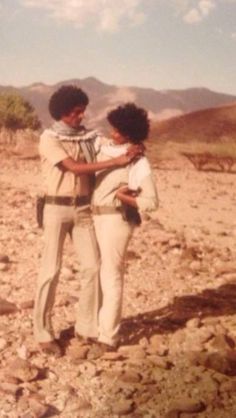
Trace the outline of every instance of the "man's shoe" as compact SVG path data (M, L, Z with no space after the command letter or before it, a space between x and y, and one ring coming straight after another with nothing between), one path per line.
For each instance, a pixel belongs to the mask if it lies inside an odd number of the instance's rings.
M53 355L56 358L62 357L63 355L63 351L61 347L57 341L55 340L47 342L41 343L40 342L39 346L42 352L49 355Z
M80 334L76 333L75 332L74 336L79 343L81 343L81 345L85 345L97 343L97 342L96 338L88 337L81 336Z

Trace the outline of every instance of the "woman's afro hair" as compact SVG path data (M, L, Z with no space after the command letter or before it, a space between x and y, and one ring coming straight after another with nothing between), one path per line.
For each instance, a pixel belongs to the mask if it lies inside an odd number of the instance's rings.
M137 107L134 103L127 103L113 110L108 113L107 118L110 124L123 136L128 138L130 142L135 143L139 143L145 140L149 134L150 124L146 110L142 108Z

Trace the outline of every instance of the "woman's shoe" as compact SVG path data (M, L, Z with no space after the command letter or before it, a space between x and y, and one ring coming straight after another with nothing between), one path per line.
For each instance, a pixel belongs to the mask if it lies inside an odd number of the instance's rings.
M96 343L99 347L103 353L108 352L115 352L117 350L116 346L111 345L101 342L97 341L97 343Z
M49 355L53 355L56 358L62 357L63 355L63 351L61 347L57 341L55 340L47 342L39 343L40 350L44 353Z

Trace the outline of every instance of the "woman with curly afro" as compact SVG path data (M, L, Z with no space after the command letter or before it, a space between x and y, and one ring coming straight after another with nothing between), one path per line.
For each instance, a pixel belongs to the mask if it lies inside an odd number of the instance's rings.
M136 225L140 224L142 213L156 210L158 206L158 199L155 179L147 157L143 157L126 166L99 172L96 176L95 190L92 199L92 209L97 240L101 257L100 280L101 293L98 316L98 341L105 350L113 350L118 344L118 333L121 317L123 291L124 259L128 244ZM132 103L127 103L109 112L107 118L111 128L111 139L105 141L100 145L97 160L104 161L108 158L114 158L124 153L131 144L140 144L148 138L150 124L146 110L138 107Z

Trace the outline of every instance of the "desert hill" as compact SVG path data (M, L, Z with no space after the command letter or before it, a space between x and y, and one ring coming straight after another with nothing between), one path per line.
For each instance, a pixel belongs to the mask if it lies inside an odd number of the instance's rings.
M93 77L89 77L84 79L74 79L62 81L53 85L47 85L43 83L35 83L31 85L17 88L13 86L0 86L0 94L4 92L11 93L18 93L31 103L35 108L38 115L44 126L48 126L51 121L47 109L48 100L52 93L63 84L74 84L78 85L87 92L90 98L90 105L87 112L87 116L92 125L104 125L104 121L108 110L125 101L134 101L141 106L147 108L151 116L155 120L159 120L211 107L221 106L236 101L236 96L214 92L205 88L192 88L184 90L165 90L159 91L150 88L126 87L105 84Z
M169 142L167 141L184 143L199 142L211 143L224 142L236 142L236 102L229 105L213 108L198 111L154 123L152 130L151 139L163 142Z

